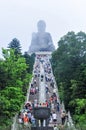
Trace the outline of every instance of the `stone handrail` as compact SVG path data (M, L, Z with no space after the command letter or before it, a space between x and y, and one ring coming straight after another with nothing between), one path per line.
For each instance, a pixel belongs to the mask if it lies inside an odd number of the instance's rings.
M13 123L11 127L11 130L18 130L17 119L18 116L17 113L13 119Z
M69 128L73 128L73 130L77 130L76 129L73 122L70 112L69 110L68 113L68 120L67 124Z

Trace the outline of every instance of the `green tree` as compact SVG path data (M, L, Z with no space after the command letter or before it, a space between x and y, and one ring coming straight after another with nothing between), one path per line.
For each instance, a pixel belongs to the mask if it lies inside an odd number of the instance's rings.
M14 49L8 49L10 50L3 49L3 54L4 58L5 59L1 60L0 65L0 91L1 89L0 94L0 119L3 119L1 120L0 121L1 127L5 125L6 126L7 124L8 126L11 121L11 119L15 113L19 111L22 103L23 103L26 95L27 89L29 83L31 78L31 73L30 75L27 71L27 67L29 66L27 66L25 58L20 55L17 55L17 58L15 54L14 55L15 51Z
M79 113L75 112L81 109L79 105L78 106L78 101L80 101L86 99L86 65L86 34L84 32L80 32L76 34L73 32L68 32L67 35L63 36L58 43L58 49L54 52L53 52L52 56L52 60L51 61L53 70L59 89L61 95L61 99L65 98L64 99L64 102L67 109L71 109L69 110L74 114L72 115L78 116L78 114ZM83 109L84 111L80 110L79 116L83 115L84 118L86 113L85 114L84 106ZM80 120L78 120L78 123L80 123ZM83 104L86 105L85 101ZM81 116L80 118L82 118ZM82 113L81 112L82 111Z
M33 67L35 60L35 54L34 53L30 55L27 53L29 52L25 52L24 55L23 55L26 61L26 63L28 67L27 66L27 71L28 73L32 73L33 69Z
M15 55L20 54L21 54L21 48L20 41L16 38L12 39L12 41L8 44L8 48L11 48L15 50Z

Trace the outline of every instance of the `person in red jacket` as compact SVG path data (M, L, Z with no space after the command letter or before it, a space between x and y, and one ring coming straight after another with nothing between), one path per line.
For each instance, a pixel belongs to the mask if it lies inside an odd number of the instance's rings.
M25 114L25 116L23 118L24 126L27 127L28 127L29 119L27 114Z

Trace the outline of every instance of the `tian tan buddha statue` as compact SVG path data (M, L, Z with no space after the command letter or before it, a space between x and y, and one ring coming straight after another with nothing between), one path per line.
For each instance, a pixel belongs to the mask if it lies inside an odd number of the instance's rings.
M46 26L45 22L43 20L39 20L41 21L38 21L37 25L38 29L38 31L36 34L35 31L32 35L32 37L31 44L29 48L29 52L32 53L40 51L50 51L51 52L55 50L55 47L54 47L50 33L46 32L45 33Z

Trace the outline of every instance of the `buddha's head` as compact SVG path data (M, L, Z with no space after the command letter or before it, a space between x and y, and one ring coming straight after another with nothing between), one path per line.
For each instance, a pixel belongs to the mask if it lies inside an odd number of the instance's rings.
M38 32L45 32L46 27L46 23L42 20L39 20L41 21L38 21L37 25L38 29Z

